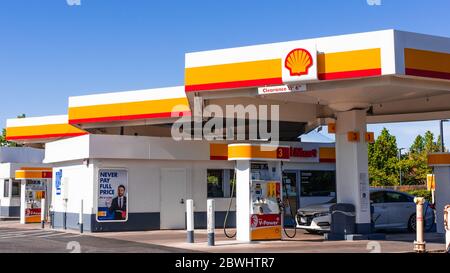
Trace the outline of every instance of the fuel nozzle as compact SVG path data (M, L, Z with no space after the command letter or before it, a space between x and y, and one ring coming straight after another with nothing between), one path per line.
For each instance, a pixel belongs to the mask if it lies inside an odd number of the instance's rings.
M284 206L285 208L284 204L280 198L277 198L277 202L280 210L282 213L284 210Z

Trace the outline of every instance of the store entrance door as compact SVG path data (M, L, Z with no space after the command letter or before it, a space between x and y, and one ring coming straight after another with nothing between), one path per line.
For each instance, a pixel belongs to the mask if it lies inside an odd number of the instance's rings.
M295 226L295 215L300 205L298 196L299 192L299 171L289 171L285 170L283 173L283 200L285 205L286 205L285 209L284 218L284 226Z
M186 169L170 168L172 169L161 169L161 197L160 220L160 229L185 229L185 214L186 206L185 202L186 198L186 180L187 176Z

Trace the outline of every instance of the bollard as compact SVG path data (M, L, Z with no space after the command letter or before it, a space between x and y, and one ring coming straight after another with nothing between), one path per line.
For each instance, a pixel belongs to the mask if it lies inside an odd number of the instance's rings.
M192 199L191 199L186 200L186 201L187 225L187 242L190 243L194 243L194 204Z
M215 228L215 200L213 199L208 199L207 202L207 227L208 241L208 245L210 246L214 246L215 244L215 236L214 232Z
M54 229L54 213L52 209L49 209L50 223L51 230L52 229Z
M63 229L66 230L67 228L67 214L65 211L63 214Z
M64 205L63 220L63 229L66 230L67 228L67 207L68 199L66 198L64 198Z
M79 218L80 229L80 233L83 233L83 200L81 200L81 204L79 205L81 205L80 209Z
M45 212L46 208L45 204L45 200L43 197L41 200L41 228L44 229L45 227Z
M416 204L416 240L414 243L414 251L419 252L417 253L422 253L426 251L426 244L424 240L424 231L423 214L423 210L424 198L422 197L417 197L413 199Z
M450 205L446 205L444 209L444 224L446 235L446 253L450 253Z

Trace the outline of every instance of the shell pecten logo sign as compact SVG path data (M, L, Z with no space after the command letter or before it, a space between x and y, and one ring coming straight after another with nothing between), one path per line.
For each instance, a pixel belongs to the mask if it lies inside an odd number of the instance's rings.
M313 59L310 52L302 48L298 48L289 52L285 60L285 68L289 69L290 75L291 76L298 76L307 75L310 68L313 64Z
M315 45L293 45L293 47L286 48L282 51L284 52L282 62L282 80L284 84L290 84L299 83L318 80L317 59L317 51Z

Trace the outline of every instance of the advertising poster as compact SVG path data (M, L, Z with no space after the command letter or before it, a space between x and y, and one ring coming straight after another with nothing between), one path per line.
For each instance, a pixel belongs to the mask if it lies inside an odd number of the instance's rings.
M114 222L112 221L125 222L128 218L128 171L121 169L100 169L98 176L98 204L97 221L102 222Z

